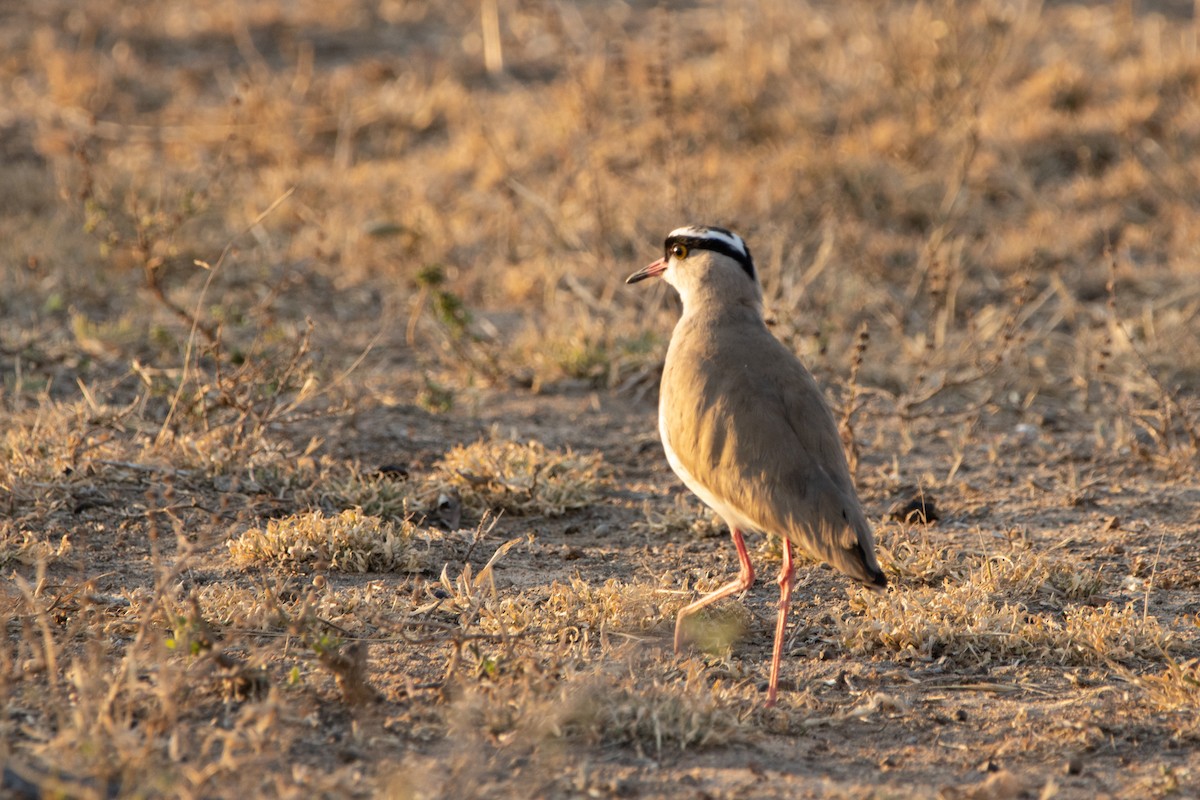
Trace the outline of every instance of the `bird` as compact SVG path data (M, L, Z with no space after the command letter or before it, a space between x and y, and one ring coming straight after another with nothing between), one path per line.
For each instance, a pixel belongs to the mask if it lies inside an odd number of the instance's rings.
M682 312L669 341L660 385L658 427L667 461L678 478L728 525L741 567L735 579L684 607L676 616L674 652L681 653L685 620L707 606L751 587L755 577L743 534L757 531L782 538L782 564L777 581L780 593L766 705L772 708L777 700L781 656L794 577L793 546L830 565L872 589L883 590L888 584L876 558L873 534L856 491L833 413L815 380L796 355L770 332L763 317L762 291L750 249L741 236L723 227L693 225L674 229L665 239L663 256L625 279L628 285L658 276L674 288L682 301Z

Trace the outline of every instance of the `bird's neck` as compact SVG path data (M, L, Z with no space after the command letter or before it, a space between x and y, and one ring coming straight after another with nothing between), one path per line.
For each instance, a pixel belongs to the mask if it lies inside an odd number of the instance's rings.
M702 294L682 297L683 305L681 321L687 320L690 324L701 321L713 324L748 323L764 325L761 299L757 296L731 297L706 296Z

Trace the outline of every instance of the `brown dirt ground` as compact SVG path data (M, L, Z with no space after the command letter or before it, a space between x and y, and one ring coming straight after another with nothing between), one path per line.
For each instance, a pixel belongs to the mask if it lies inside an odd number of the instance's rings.
M361 707L346 706L328 678L281 706L289 732L286 750L268 752L256 768L274 770L279 759L331 777L349 794L385 790L395 796L840 797L1128 797L1191 792L1178 784L1195 777L1199 759L1178 712L1148 712L1129 700L1134 687L1107 669L1009 662L966 667L938 658L856 657L839 645L833 618L849 613L845 581L826 567L807 565L800 569L779 708L760 710L773 629L775 586L763 577L740 602L751 612L743 633L724 655L671 654L671 614L610 652L607 669L637 671L647 663L665 664L678 681L698 670L701 682L730 682L739 700L732 710L744 723L730 739L685 748L640 740L629 744L515 743L476 734L467 742L446 711L474 681L467 673L442 683L451 645L369 644L367 674L381 699ZM428 463L451 445L502 429L552 445L599 449L614 478L602 502L558 519L502 519L488 541L529 537L496 566L497 590L539 596L553 582L645 581L670 588L679 576L729 576L737 566L726 537L634 532L644 501L661 502L682 491L657 447L653 403L585 390L537 398L504 392L481 395L478 414L438 416L410 407L375 409L333 425L329 451L371 464ZM1090 602L1133 602L1163 620L1177 620L1182 658L1196 655L1195 599L1200 562L1193 546L1200 492L1194 485L1161 483L1134 466L1092 456L1086 433L1059 431L1021 439L1001 424L979 431L959 470L968 476L936 494L942 518L922 535L952 553L960 547L1006 550L1017 536L1023 546L1059 552L1118 587L1116 576L1148 576L1154 589L1110 589ZM71 565L50 571L49 581L85 580L100 595L152 586L151 544L121 507L155 492L154 482L134 475L80 496L61 522L77 542ZM863 498L873 519L882 517L892 502L886 478L891 460L885 447L863 453ZM413 578L327 573L331 590L376 583L400 597L436 584L434 575ZM189 587L254 578L227 566L219 550L193 561L184 582ZM903 459L908 474L943 472L952 450L931 435ZM187 723L220 725L238 714L238 704L203 702L182 714ZM1078 502L1066 503L1055 485L1082 468L1090 478ZM771 574L778 557L758 548L760 575ZM492 549L484 546L471 561L481 569ZM270 680L284 680L277 665Z
M845 581L827 568L810 565L800 573L780 711L766 712L756 729L735 741L684 752L642 753L640 748L604 748L561 760L562 775L551 781L538 765L526 769L538 794L695 797L926 796L1035 797L1048 786L1057 787L1056 797L1130 796L1152 792L1172 775L1195 776L1199 761L1194 745L1179 739L1157 714L1142 715L1120 699L1129 689L1098 670L1005 664L966 670L943 664L849 657L832 642L831 617L846 613ZM927 536L952 550L964 543L1003 550L1013 530L1034 547L1062 551L1084 571L1126 576L1157 563L1152 612L1162 619L1194 619L1200 560L1191 544L1197 526L1200 491L1194 485L1164 485L1120 464L1099 464L1089 456L1086 436L1060 432L1021 442L1004 429L983 433L965 460L969 476L956 492L936 496L943 516ZM615 486L604 506L553 524L538 523L534 541L499 566L500 583L523 589L576 575L596 584L610 577L655 579L666 571L730 576L737 570L732 546L725 538L657 537L629 532L643 501L682 491L657 448L652 403L589 394L529 400L496 397L478 430L499 424L546 442L599 448L615 471ZM700 659L705 668L765 690L776 598L771 558L745 599L753 618L727 657L713 660L687 653L677 662L682 673ZM672 659L670 617L648 634L637 637L627 658ZM1067 507L1051 486L1079 464L1101 477L1078 503ZM480 787L522 785L522 772L500 750L481 764ZM944 469L950 450L933 441L905 457L905 471L919 475ZM891 503L883 480L867 481L862 490L871 517L882 517ZM380 653L379 675L409 673L414 659ZM874 692L887 698L884 710L860 716L850 713ZM888 468L886 451L864 456L862 473ZM1117 592L1095 601L1142 602L1141 591ZM1001 462L984 468L989 445L1002 451ZM1182 629L1187 652L1196 652L1195 630ZM993 786L995 794L970 794L980 786ZM440 748L416 748L436 760ZM759 711L743 706L739 713L758 717ZM1079 774L1066 774L1073 759Z

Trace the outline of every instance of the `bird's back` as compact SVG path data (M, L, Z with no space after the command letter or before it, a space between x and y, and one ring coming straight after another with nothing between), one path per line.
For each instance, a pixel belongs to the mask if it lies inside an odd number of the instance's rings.
M887 583L875 560L873 535L858 500L833 415L814 379L794 355L768 331L758 314L734 309L725 314L684 314L673 335L665 364L659 422L673 458L686 472L685 482L699 484L709 494L759 530L781 536L860 581L879 587Z

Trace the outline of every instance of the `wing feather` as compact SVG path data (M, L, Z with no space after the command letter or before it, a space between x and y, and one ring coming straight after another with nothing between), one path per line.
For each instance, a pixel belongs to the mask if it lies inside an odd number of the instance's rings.
M763 327L743 324L687 337L675 332L662 387L674 387L672 396L664 396L662 411L674 454L693 477L762 531L779 535L858 580L881 586L885 580L875 559L873 536L858 499L834 418L817 383L796 357ZM681 341L695 344L675 347Z

